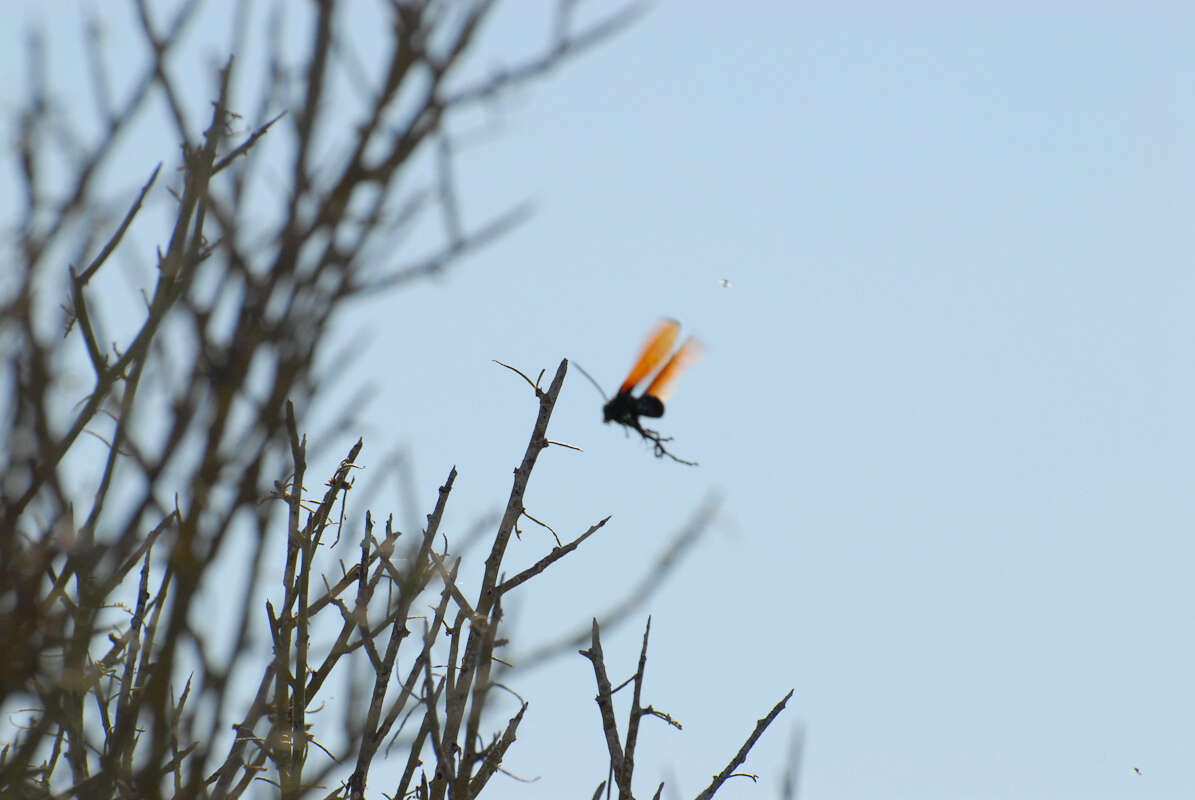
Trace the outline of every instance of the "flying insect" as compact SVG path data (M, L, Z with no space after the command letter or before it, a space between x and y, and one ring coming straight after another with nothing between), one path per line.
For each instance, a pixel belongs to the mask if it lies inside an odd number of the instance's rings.
M614 422L634 431L653 444L657 457L667 456L680 463L694 464L676 457L665 448L664 443L671 440L656 431L642 426L641 418L658 418L664 416L665 402L671 395L679 375L701 357L703 349L699 341L691 336L673 353L673 347L679 337L680 325L673 319L662 319L649 333L631 369L615 395L603 405L604 423ZM654 372L656 374L642 394L634 395L634 389Z

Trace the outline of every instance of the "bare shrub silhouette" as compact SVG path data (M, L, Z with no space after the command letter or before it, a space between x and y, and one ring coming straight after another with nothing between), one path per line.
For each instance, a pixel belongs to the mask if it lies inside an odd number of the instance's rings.
M493 720L494 690L513 691L497 678L589 641L610 768L620 797L631 797L636 737L643 716L670 717L640 703L647 639L635 675L631 718L620 740L596 620L573 636L532 649L518 665L503 665L502 600L578 549L605 519L510 577L503 562L539 452L551 445L546 429L568 368L562 361L546 388L528 378L540 409L476 587L457 582L462 558L439 529L456 474L449 471L421 531L401 533L390 519L351 532L344 521L363 442L351 447L321 493L309 491L308 442L298 422L328 393L316 357L329 346L337 317L355 298L431 276L507 231L526 215L521 206L474 226L463 218L453 180L455 147L446 125L453 116L544 74L632 21L634 7L579 29L572 18L575 2L562 0L543 51L478 80L458 76L495 3L391 2L374 11L393 30L388 58L356 80L371 98L357 117L334 116L328 93L338 70L355 69L339 23L346 10L330 0L312 3L308 40L282 42L278 18L299 6L278 2L269 27L265 77L252 112L233 104L248 68L229 56L218 69L210 117L195 125L171 62L201 4L190 0L159 22L148 2L131 3L150 60L138 76L108 76L96 24L84 41L99 118L95 136L54 100L39 36L30 36L28 96L16 120L15 153L25 201L0 289L0 339L5 353L0 421L0 703L13 723L0 739L0 793L5 797L367 797L477 797L500 769L528 708L520 693L513 716ZM128 164L141 186L114 211L109 182L122 140L160 102L173 129L158 133L182 144L178 165ZM628 620L698 538L716 510L712 504L697 510L632 592L602 617L605 626ZM101 285L118 258L139 256L134 228L156 238L156 263L135 314L109 304L113 289ZM440 223L441 243L434 251L375 270L369 256L429 216ZM388 738L407 753L401 778L392 785L370 786L370 766ZM273 217L259 213L266 146L285 154L284 191L272 184ZM769 712L702 796L710 796L729 778L788 697ZM314 168L319 139L332 131L352 142L345 153ZM233 597L233 618L205 620L203 589ZM436 185L422 192L402 180L423 157L435 163ZM349 700L323 716L332 675L351 674ZM216 573L213 564L243 548L244 585ZM359 559L347 565L333 557L328 540L359 541ZM285 529L285 560L279 573L271 572L266 547ZM171 215L163 225L146 218L145 207L170 193ZM267 630L271 651L254 651L253 632ZM249 28L238 16L231 53ZM75 384L79 364L89 372L85 391ZM333 632L327 644L312 643L316 629Z

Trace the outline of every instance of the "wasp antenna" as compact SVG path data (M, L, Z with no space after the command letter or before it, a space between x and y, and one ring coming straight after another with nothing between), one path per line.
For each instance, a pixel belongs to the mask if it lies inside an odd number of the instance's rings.
M604 399L608 399L600 385L580 364L575 361L570 361L571 365L576 367L593 385Z

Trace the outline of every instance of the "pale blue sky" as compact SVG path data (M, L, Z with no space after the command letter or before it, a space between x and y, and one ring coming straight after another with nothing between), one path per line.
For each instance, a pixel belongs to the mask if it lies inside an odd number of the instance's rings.
M637 769L645 796L663 778L688 797L710 780L765 711L791 687L795 698L746 764L761 780L731 782L720 798L774 798L794 723L806 725L802 798L1191 797L1195 792L1195 596L1192 486L1195 482L1191 221L1195 205L1195 6L1185 3L748 3L658 2L634 28L466 125L472 142L459 167L466 217L474 222L527 198L537 212L521 229L427 285L361 304L342 331L368 350L342 383L373 380L382 392L329 458L364 433L366 464L406 447L427 505L452 464L461 471L447 521L451 534L502 502L535 414L527 387L490 358L534 372L573 358L613 390L655 318L673 315L708 344L707 359L685 376L660 425L699 469L653 459L642 444L601 423L601 400L579 373L571 373L549 434L585 451L548 450L528 494L528 510L566 537L613 513L609 526L519 599L517 643L549 638L613 603L706 494L721 491L724 508L710 535L645 610L654 616L646 699L684 722L684 732L646 724ZM532 703L505 767L540 782L499 784L494 798L584 796L606 775L589 662L573 655L511 681ZM542 3L507 4L473 65L494 68L540 38ZM60 79L76 76L80 22L60 13L49 33ZM131 190L177 145L148 136L112 185ZM193 32L197 77L228 37L220 2ZM364 64L379 47L379 4L359 1L349 16ZM605 642L613 671L629 674L636 660L641 618ZM550 544L532 529L510 555L513 565L535 561ZM6 114L19 102L16 81L3 94ZM26 2L26 21L51 20Z

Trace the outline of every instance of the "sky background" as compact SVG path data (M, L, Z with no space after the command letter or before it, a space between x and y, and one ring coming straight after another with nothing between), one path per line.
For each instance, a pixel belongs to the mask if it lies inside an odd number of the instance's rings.
M511 657L576 626L622 597L705 497L723 498L710 533L643 610L603 642L612 674L632 673L645 617L653 615L645 699L683 722L684 731L645 723L636 766L643 795L666 779L665 798L694 795L738 748L754 723L791 688L795 696L745 764L760 781L732 780L720 798L775 798L796 727L805 728L801 798L1183 798L1195 796L1195 556L1192 214L1195 209L1195 6L1188 3L728 3L659 1L630 30L462 124L459 177L466 220L476 224L526 199L536 212L521 228L429 283L357 304L339 330L362 354L339 378L341 401L367 380L378 392L353 423L329 430L335 399L305 425L325 437L324 475L361 434L367 466L401 453L423 505L401 509L399 490L382 487L370 507L418 520L453 464L460 472L445 523L451 537L503 504L537 409L526 384L491 359L550 374L566 356L614 391L655 319L670 315L707 344L707 358L685 375L659 426L697 469L654 458L642 443L601 422L601 398L577 371L570 372L548 434L585 450L547 449L527 493L527 510L569 539L609 513L613 520L579 552L530 584L510 613L516 627ZM587 796L606 773L590 663L572 654L511 679L532 705L503 766L538 783L496 782L491 798ZM64 3L74 14L22 0L24 26L45 25L59 96L89 97L79 45L86 2ZM510 62L546 37L545 3L512 2L496 16L471 64L480 71ZM206 113L211 66L226 56L230 4L213 1L188 34L196 120ZM130 198L157 161L178 158L170 127L147 125L109 181ZM383 50L384 5L361 0L346 7L362 64ZM550 536L529 525L507 560L530 564L551 548ZM13 26L0 65L8 75L24 69ZM104 16L114 45L127 33L127 11ZM8 116L21 104L21 82L11 81L0 96ZM115 46L110 67L141 62ZM385 762L372 774L370 790L383 790ZM9 173L0 203L16 204ZM613 5L589 3L586 18Z

